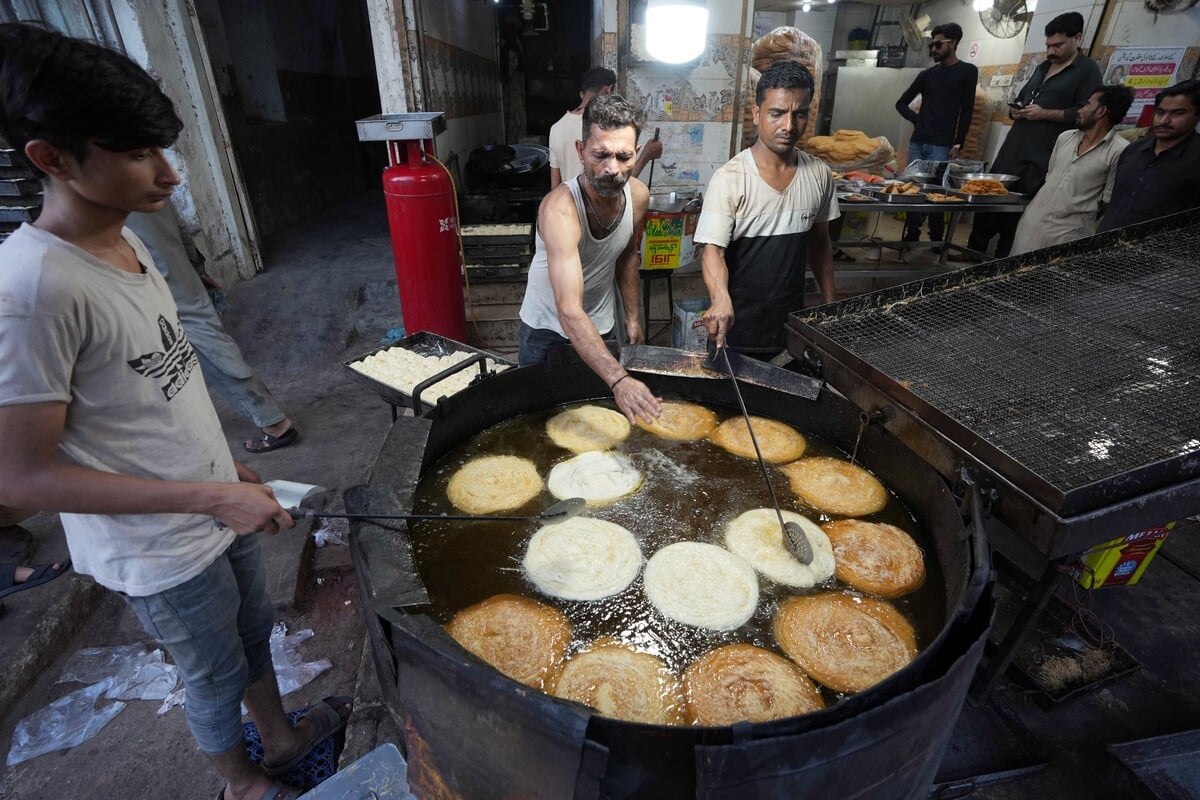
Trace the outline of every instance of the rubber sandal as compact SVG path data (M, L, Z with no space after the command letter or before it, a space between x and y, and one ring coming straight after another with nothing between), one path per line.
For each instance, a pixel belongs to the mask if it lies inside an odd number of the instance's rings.
M260 763L265 773L272 777L285 775L302 762L315 747L323 741L343 729L353 708L353 698L342 696L330 696L313 705L303 717L311 720L314 726L314 737L309 741L285 763L277 765L268 765L265 760ZM344 720L339 713L339 708L347 708L347 714Z
M299 436L297 429L292 427L278 437L272 436L264 431L254 438L243 442L244 449L252 453L266 453L293 444L298 440Z
M13 563L0 563L0 598L17 592L44 584L64 574L70 569L70 560L61 563L57 571L52 564L31 565L33 572L24 582L16 583L15 574L17 568L24 565Z

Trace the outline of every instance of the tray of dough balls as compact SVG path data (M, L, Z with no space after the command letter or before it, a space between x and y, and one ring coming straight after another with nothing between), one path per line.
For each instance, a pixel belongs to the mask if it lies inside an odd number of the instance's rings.
M515 362L490 352L426 331L421 331L343 363L351 377L375 390L385 401L395 406L405 406L413 409L414 414L421 414L433 408L439 398L451 396L473 383L515 366Z

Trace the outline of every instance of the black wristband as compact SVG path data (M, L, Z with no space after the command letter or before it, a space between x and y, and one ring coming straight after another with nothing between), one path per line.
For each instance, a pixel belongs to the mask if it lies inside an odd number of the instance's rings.
M616 385L617 385L626 378L630 377L630 373L626 373L612 383L609 387L610 391L614 389Z

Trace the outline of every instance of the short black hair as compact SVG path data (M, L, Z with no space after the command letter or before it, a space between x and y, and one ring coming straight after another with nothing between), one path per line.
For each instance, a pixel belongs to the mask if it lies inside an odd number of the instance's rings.
M591 100L584 108L582 120L582 139L585 143L590 136L592 127L596 126L603 130L614 130L626 127L633 127L635 132L635 142L640 133L643 117L639 109L619 95L612 94L608 95L599 95Z
M1131 106L1134 98L1133 91L1128 87L1122 84L1109 84L1098 88L1092 93L1100 95L1098 103L1106 108L1109 121L1114 125L1120 124Z
M761 74L756 89L756 105L761 106L767 90L772 89L807 89L813 93L815 85L812 75L806 66L794 61L786 60L776 62Z
M0 24L0 133L21 156L28 141L42 139L82 160L90 143L109 151L119 152L146 147L168 147L175 142L183 126L170 99L163 93L153 78L127 56L95 43L67 37L51 30L23 23Z
M957 43L961 41L963 36L963 29L956 23L946 23L933 28L931 32L931 36L935 36L939 34L943 35L946 39L951 40Z
M1085 26L1085 20L1079 12L1068 12L1055 17L1045 26L1044 33L1045 37L1060 34L1070 38L1081 34Z
M1200 113L1200 80L1192 79L1180 82L1157 93L1155 97L1155 109L1159 106L1163 98L1170 96L1183 96L1187 97L1194 108Z
M617 81L616 75L611 69L600 67L592 67L585 72L582 77L580 91L584 92L601 90L609 86L614 86Z

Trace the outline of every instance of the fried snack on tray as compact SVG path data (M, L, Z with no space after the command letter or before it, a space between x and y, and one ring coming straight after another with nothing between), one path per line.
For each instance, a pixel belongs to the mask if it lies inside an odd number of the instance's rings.
M911 195L920 194L920 185L912 182L905 182L901 183L892 183L885 186L882 190L884 193L896 195Z
M849 193L851 194L839 195L838 199L842 201L857 202L869 202L873 199L868 196L856 193Z
M868 137L863 131L842 129L834 132L831 136L812 136L805 145L805 149L810 153L825 161L836 164L852 164L864 160L882 146L883 142L879 137Z
M926 193L926 200L930 202L952 203L961 202L966 202L963 198L952 195L934 192Z
M1002 195L1010 193L1000 181L993 179L975 179L964 182L959 191L967 194L980 195Z
M858 180L872 184L880 184L886 181L880 176L856 170L844 172L843 177L847 180Z

